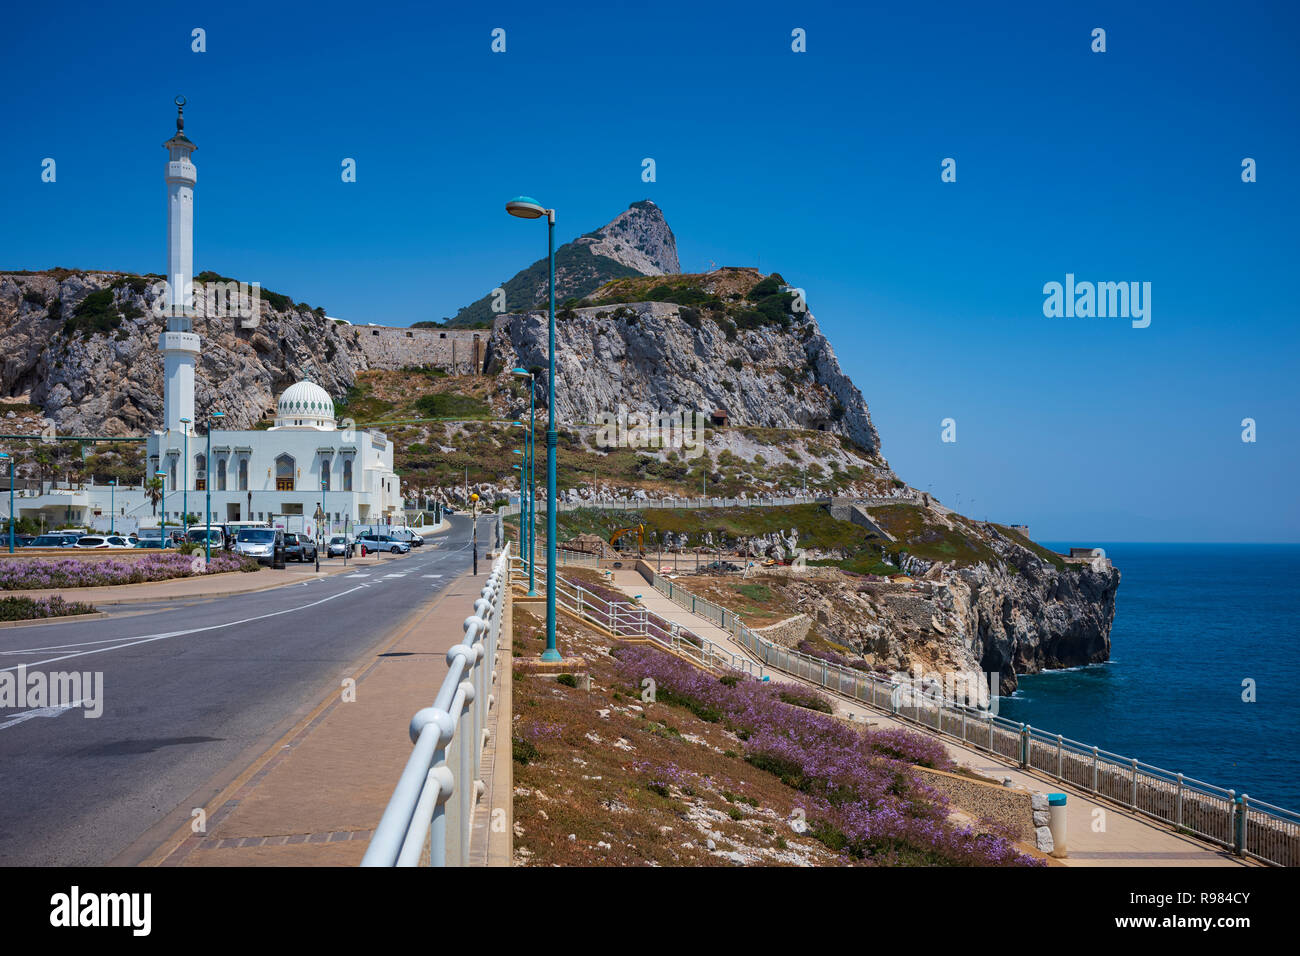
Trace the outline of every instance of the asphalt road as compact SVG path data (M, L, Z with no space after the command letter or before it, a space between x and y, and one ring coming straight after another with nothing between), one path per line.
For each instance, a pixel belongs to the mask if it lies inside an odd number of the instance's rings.
M153 606L127 605L103 619L0 630L0 670L102 672L103 710L100 718L86 718L84 708L0 708L0 865L100 865L114 860L177 808L202 805L214 776L242 757L252 760L342 681L355 661L396 629L402 619L470 568L470 518L453 516L451 530L432 536L407 556L325 578L305 575L304 583L241 596ZM480 572L492 537L492 519L479 519Z

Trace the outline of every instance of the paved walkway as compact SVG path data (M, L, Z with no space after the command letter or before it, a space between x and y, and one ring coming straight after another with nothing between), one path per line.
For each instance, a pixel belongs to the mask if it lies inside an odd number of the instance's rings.
M1245 866L1254 864L1177 833L1163 825L1128 812L1115 805L1097 799L1073 787L1017 768L945 737L931 734L941 741L954 761L994 780L1011 779L1012 785L1036 793L1061 792L1068 793L1067 818L1069 856L1058 861L1068 866ZM741 657L754 658L721 627L680 607L650 585L634 570L614 570L613 584L629 595L639 595L646 608L667 620L674 621ZM857 720L877 729L903 728L923 734L927 730L870 709L864 703L833 695L837 715ZM816 684L776 671L768 671L772 681L821 688Z
M331 693L315 710L264 753L204 808L207 815L206 833L192 834L188 824L169 838L145 861L145 865L182 866L352 866L359 863L413 748L405 730L414 711L431 702L447 671L445 651L463 637L462 625L487 580L492 562L482 560L478 577L467 574L455 580L438 597L409 616L392 639L355 664L355 700L345 702L343 692Z

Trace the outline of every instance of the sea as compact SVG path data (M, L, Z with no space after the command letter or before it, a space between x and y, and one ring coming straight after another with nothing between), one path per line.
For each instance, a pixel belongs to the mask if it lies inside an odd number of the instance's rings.
M1099 543L1122 575L1111 636L1111 660L1106 663L1021 677L1016 695L1000 700L1001 716L1237 792L1288 809L1300 811L1300 625L1297 616L1300 599L1300 544L1211 544ZM1046 547L1065 552L1067 545L1043 542Z

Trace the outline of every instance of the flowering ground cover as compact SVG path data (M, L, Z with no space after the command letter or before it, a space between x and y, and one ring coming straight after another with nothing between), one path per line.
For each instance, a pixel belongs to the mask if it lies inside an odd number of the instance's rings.
M0 561L0 591L104 586L159 581L208 573L257 570L260 566L255 560L228 554L214 554L205 573L201 557L159 552L136 558L94 560L71 558Z
M649 677L661 697L665 692L703 718L721 722L742 740L745 761L771 773L802 795L809 832L831 848L856 859L886 864L921 865L1003 865L1036 862L1018 852L1011 841L998 834L949 824L947 798L919 782L911 765L951 771L955 767L938 740L906 730L863 731L829 715L829 701L817 691L735 677L718 678L649 646L629 646L616 650L617 672L637 688Z
M67 602L57 596L39 600L20 596L7 596L0 599L0 622L32 620L89 613L93 613L95 609L92 605L78 602Z
M729 676L720 679L647 645L618 645L562 616L557 622L558 640L566 654L580 654L588 660L592 688L518 671L514 687L515 831L516 863L528 865L1004 865L1031 862L989 824L964 828L949 822L946 798L921 784L911 765L952 768L941 744L928 737L904 730L867 732L816 710L820 692ZM544 621L529 608L515 606L513 644L516 656L536 656L544 645ZM645 699L645 678L654 681L652 699Z

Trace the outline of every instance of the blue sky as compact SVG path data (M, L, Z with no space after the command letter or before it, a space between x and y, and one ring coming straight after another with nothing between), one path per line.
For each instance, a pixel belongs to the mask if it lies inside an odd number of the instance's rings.
M545 253L544 228L506 217L503 200L526 192L556 207L563 239L596 228L642 197L659 202L677 237L684 271L756 263L798 285L868 403L890 462L904 479L981 518L1026 522L1041 540L1299 541L1296 263L1297 17L1293 3L902 4L852 11L828 4L499 5L451 12L422 4L64 4L57 18L30 4L8 11L0 99L6 126L0 157L0 269L64 267L163 271L165 231L162 143L173 129L173 95L187 95L187 133L198 143L195 266L250 280L355 321L402 324L449 315ZM1082 280L1151 282L1153 322L1044 318L1042 285L1070 272ZM1241 182L1242 158L1258 161L1258 183ZM39 181L43 158L57 160L57 183ZM1092 28L1107 30L1107 52L1090 52ZM939 181L944 157L957 159L957 182ZM341 182L342 158L357 160L357 183ZM207 53L191 52L192 28L206 29ZM957 442L941 443L941 420L957 420ZM790 51L793 28L807 30L807 53ZM489 51L494 27L506 29L506 53ZM642 158L656 159L657 182L641 182ZM1244 417L1257 420L1258 441L1240 441Z

